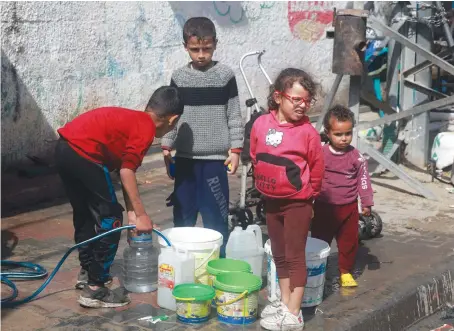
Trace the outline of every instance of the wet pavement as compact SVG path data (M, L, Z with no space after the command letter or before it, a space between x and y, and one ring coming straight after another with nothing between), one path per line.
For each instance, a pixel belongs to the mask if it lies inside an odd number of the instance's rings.
M337 253L334 246L329 259L324 302L316 309L305 309L304 314L307 330L382 330L367 324L369 319L378 325L387 318L377 314L393 308L412 307L413 302L398 306L400 298L414 290L423 283L431 272L438 270L434 277L452 266L445 261L454 257L453 223L440 217L439 226L423 231L413 228L408 231L398 231L395 226L387 226L389 210L383 204L377 208L386 225L382 237L363 242L360 248L354 273L360 286L352 290L340 289L337 283ZM14 309L2 309L2 329L6 331L21 330L50 330L54 331L73 330L147 330L168 331L185 330L261 330L258 322L248 326L233 326L219 323L215 315L205 324L190 326L177 322L174 313L157 307L156 294L130 294L132 301L130 305L116 309L88 309L80 307L76 301L79 293L73 286L79 269L76 254L71 254L52 282L36 300ZM71 209L68 203L61 199L26 212L16 212L2 219L2 259L39 263L51 272L67 249L72 246L73 231ZM140 189L147 209L154 221L164 229L172 226L171 209L165 206L165 201L172 190L172 182L159 170L146 175L140 181ZM115 279L113 287L121 286L122 270L122 252L126 244L124 234L112 269ZM17 282L21 297L27 296L40 286L43 281ZM152 324L138 319L149 316L169 315L169 320ZM235 200L239 192L239 178L231 177L231 198ZM389 192L377 185L377 200L389 198ZM260 309L266 304L266 288L260 292ZM405 326L394 323L385 330L403 330ZM424 218L416 213L411 219L415 222L424 223ZM394 202L398 197L406 192L393 195ZM402 206L412 212L412 205ZM454 284L450 277L449 283L454 289ZM2 285L2 296L7 293ZM439 221L434 216L431 223ZM402 317L402 324L409 320Z
M446 310L443 310L433 315L418 322L410 327L407 331L425 331L429 330L434 331L454 331L454 311L447 314Z

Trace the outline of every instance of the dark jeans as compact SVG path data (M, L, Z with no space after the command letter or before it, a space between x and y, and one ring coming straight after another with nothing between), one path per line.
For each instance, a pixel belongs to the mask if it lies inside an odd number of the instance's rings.
M55 152L56 165L60 176L73 209L73 222L75 230L74 242L79 243L114 228L122 226L123 220L123 207L118 203L108 169L86 159L73 150L65 140L60 139L57 144ZM115 257L120 239L120 232L111 235L79 248L79 258L81 267L88 271L89 285L102 285L109 277L111 265Z
M173 211L175 227L190 227L195 226L198 214L200 212L205 227L220 232L223 236L223 244L221 248L220 256L225 258L225 248L228 238L229 189L226 169L223 161L201 160L197 160L182 158L176 158L175 163L175 187L173 197L173 201L174 207Z

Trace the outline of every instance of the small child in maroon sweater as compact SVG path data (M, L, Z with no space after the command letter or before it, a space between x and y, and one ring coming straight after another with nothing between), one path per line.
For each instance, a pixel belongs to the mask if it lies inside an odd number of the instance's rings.
M339 254L339 269L341 276L341 287L354 287L358 285L350 273L353 268L358 247L358 231L359 213L357 200L360 196L363 215L370 215L373 204L373 192L368 171L367 160L351 145L354 122L354 115L352 111L345 107L338 105L328 111L324 119L325 132L329 140L323 147L325 166L324 178L320 195L315 202L314 211L314 217L311 232L313 237L323 240L330 244L335 236L337 242Z

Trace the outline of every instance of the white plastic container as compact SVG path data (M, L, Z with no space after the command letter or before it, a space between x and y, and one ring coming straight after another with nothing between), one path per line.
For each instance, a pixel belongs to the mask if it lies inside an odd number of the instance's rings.
M158 260L158 285L157 302L160 307L174 311L176 311L176 301L172 294L173 289L176 285L188 283L194 283L195 277L195 273L194 271L195 267L194 256L186 250L182 250L173 246L171 247L162 247Z
M431 153L431 158L436 161L436 168L440 170L452 165L454 157L454 132L444 132L437 134L434 140Z
M180 227L176 228L172 228L162 231L163 235L168 238L172 245L179 249L185 250L194 255L195 283L200 283L208 285L208 275L206 268L208 261L219 258L220 248L223 242L223 238L222 234L214 230L196 227ZM159 236L159 244L163 247L167 246L164 240Z
M303 299L302 307L310 307L319 305L323 301L323 296L327 259L330 253L330 246L325 242L315 238L308 237L306 245L306 262L308 278ZM267 286L268 294L268 300L271 302L280 299L281 295L279 287L275 264L272 255L270 240L268 240L265 245L265 251L267 255L267 276L268 282Z
M250 264L253 274L262 278L264 250L261 227L257 225L249 225L245 231L240 227L235 227L230 236L226 248L226 257L228 258L246 261Z

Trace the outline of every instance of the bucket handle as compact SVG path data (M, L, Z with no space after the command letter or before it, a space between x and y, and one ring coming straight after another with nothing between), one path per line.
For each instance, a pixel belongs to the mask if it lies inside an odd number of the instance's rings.
M232 304L242 299L248 294L248 290L246 290L237 297L231 300L224 303L218 303L217 299L216 301L216 305L219 306L224 306Z
M175 299L181 301L196 301L196 299L194 298L184 298L176 297L174 296Z
M200 263L201 264L194 269L197 270L205 264L212 256L219 247L217 244L215 244L213 249L209 255Z

